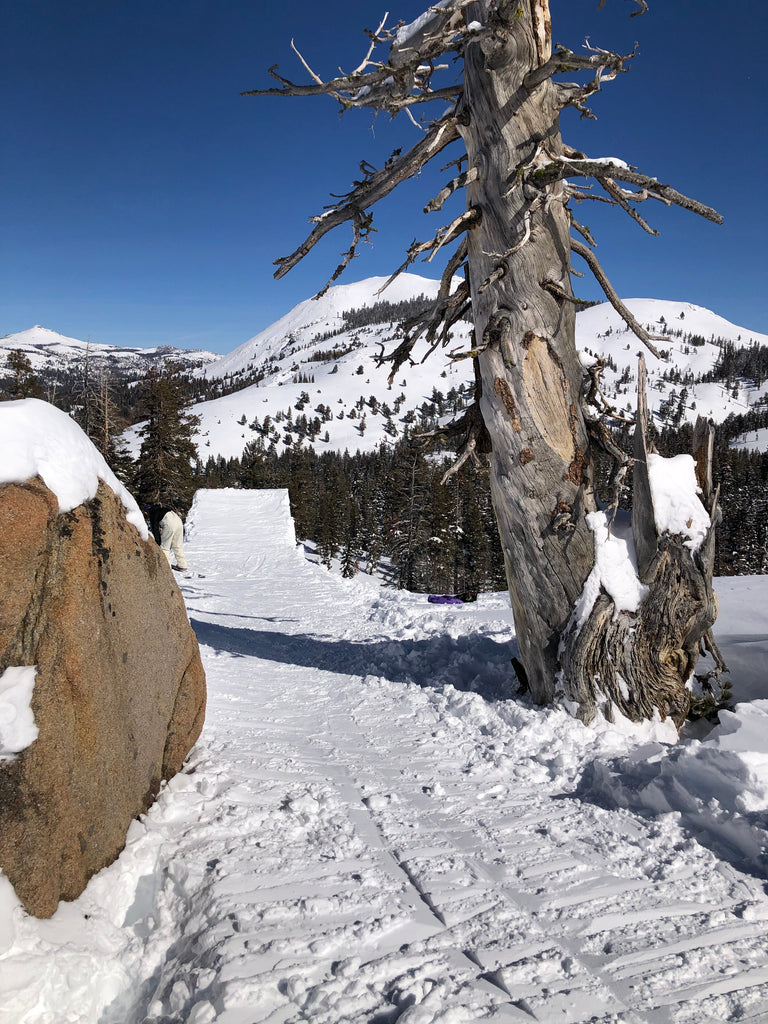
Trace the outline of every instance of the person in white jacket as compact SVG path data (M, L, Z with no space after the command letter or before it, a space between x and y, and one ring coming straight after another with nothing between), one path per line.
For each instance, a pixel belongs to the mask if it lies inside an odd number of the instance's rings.
M186 570L188 566L183 547L184 524L180 516L170 507L155 504L148 507L147 514L148 522L155 540L159 544L172 569ZM175 558L175 565L171 555L172 551Z

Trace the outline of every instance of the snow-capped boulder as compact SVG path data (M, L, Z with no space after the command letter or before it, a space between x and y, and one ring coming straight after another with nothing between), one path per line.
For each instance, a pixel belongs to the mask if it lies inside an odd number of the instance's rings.
M205 680L197 644L179 590L163 554L147 536L134 501L113 479L117 493L104 478L112 475L99 455L69 418L41 402L0 403L0 643L0 865L27 910L40 918L52 915L60 899L71 900L81 893L90 877L119 856L131 821L151 805L164 780L177 773L201 730L205 706ZM45 457L44 437L57 426L58 460ZM73 445L82 447L82 458L72 458ZM18 481L31 467L39 475ZM93 486L88 482L89 468L95 469Z

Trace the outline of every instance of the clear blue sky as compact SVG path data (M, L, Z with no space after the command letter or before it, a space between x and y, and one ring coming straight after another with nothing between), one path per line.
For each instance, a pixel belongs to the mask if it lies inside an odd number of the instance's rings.
M402 117L393 122L358 111L340 118L332 99L240 98L240 91L272 85L266 70L273 63L297 82L304 74L290 50L291 37L321 75L357 65L367 44L361 29L376 27L387 6L374 0L267 3L250 0L4 0L0 13L0 171L0 336L38 323L72 337L122 345L168 344L230 351L322 286L351 239L342 227L281 282L272 281L272 260L295 249L332 192L346 192L362 157L378 167L395 146L412 144L417 131ZM581 207L581 219L596 231L600 259L622 295L689 300L756 331L768 332L765 195L767 91L763 63L768 24L766 5L745 0L650 0L650 13L630 20L631 0L609 0L601 13L595 0L552 0L554 39L578 50L587 35L597 45L626 52L640 42L631 72L606 86L592 104L599 121L582 121L571 111L562 118L565 139L593 156L615 155L719 209L726 219L722 228L655 203L644 211L663 234L651 239L619 211ZM440 175L426 174L373 215L379 231L346 273L346 281L390 272L412 238L429 238L442 215L422 216L421 207L439 187ZM391 22L412 20L426 5L420 0L390 0ZM575 287L584 298L600 298L599 289L586 279ZM416 265L415 272L438 277L438 267Z

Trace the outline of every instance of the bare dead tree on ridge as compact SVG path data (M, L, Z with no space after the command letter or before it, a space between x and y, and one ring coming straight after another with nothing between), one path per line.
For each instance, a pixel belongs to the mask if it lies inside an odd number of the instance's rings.
M339 277L371 230L373 206L455 143L464 149L448 166L457 172L424 208L435 212L460 188L466 193L466 209L423 242L414 242L391 280L422 255L448 254L437 298L429 312L406 323L404 340L381 360L391 362L391 375L412 358L419 338L430 351L449 342L451 327L471 310L475 338L470 350L453 356L474 358L477 402L463 419L465 435L458 464L480 451L489 453L492 495L500 532L524 676L536 701L565 700L585 722L615 706L632 720L670 716L679 727L689 708L688 682L705 647L721 662L710 631L717 611L712 586L714 525L698 549L657 527L649 481L646 444L647 416L642 365L633 459L628 459L612 443L603 419L607 407L599 392L599 367L585 371L575 348L575 303L571 282L573 253L594 274L612 305L655 358L657 339L639 324L618 297L594 254L594 239L573 213L576 204L599 200L619 207L644 230L656 234L639 210L642 205L677 205L719 224L718 212L617 159L594 159L562 142L559 112L570 105L590 118L589 99L624 70L631 57L588 46L582 54L553 44L548 0L442 0L410 25L370 30L368 51L355 69L324 81L293 46L310 80L300 85L269 69L278 86L243 95L330 96L345 110L356 106L406 116L422 131L411 149L395 151L380 169L361 162L361 176L318 217L310 234L291 255L276 260L278 279L289 271L330 231L349 222L353 240L325 288ZM595 565L595 537L585 517L597 509L593 459L600 448L616 459L616 482L632 469L634 488L632 526L638 574L648 593L636 611L619 610L603 588L582 623L574 611ZM711 479L712 427L702 420L695 431L695 458L702 499L714 524L718 514ZM444 111L438 117L414 116L438 100ZM635 0L634 17L648 9L645 0Z

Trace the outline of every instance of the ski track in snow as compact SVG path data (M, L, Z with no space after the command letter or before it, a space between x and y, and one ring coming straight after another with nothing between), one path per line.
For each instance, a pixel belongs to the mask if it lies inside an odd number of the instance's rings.
M422 597L381 590L365 581L341 579L308 562L296 545L285 492L201 491L190 519L189 559L194 572L181 582L208 676L209 706L206 727L185 771L171 781L147 816L133 825L124 854L49 922L31 922L14 908L14 959L4 967L0 940L0 1023L5 1024L298 1024L458 1024L475 1021L654 1024L768 1021L768 902L759 879L739 871L686 834L675 813L649 819L625 809L609 809L575 796L579 780L590 760L625 753L631 740L579 727L562 712L491 699L505 693L514 645L509 606L500 595L483 595L477 605L431 612Z

